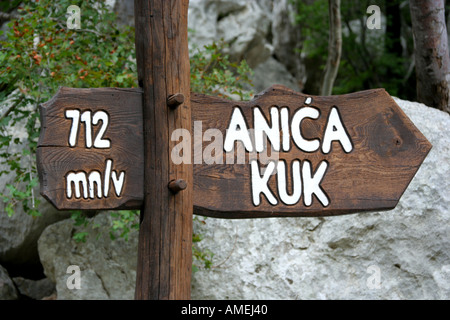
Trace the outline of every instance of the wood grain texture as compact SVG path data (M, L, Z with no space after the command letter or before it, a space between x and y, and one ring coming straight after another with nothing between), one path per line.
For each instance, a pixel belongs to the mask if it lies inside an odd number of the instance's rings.
M190 71L187 36L188 0L135 0L136 44L139 82L143 88L144 148L145 167L144 174L144 196L139 239L136 291L135 299L190 299L191 259L193 197L193 164L174 165L170 158L170 151L175 145L170 139L171 133L178 128L191 129L190 90ZM180 179L186 181L188 187L181 192L174 194L168 188L169 181ZM182 94L185 98L185 103L174 109L169 108L166 98L175 94Z
M285 205L280 202L275 206L271 205L264 196L259 206L254 206L251 200L250 168L247 155L246 164L219 164L194 164L194 213L201 215L223 218L252 218L269 217L328 216L366 211L385 210L394 208L432 146L408 118L384 89L376 89L338 96L310 96L299 93L282 86L272 86L249 102L234 102L204 95L194 94L191 99L194 121L201 121L203 132L210 128L218 128L225 138L228 123L234 107L239 107L252 128L252 109L259 107L267 117L271 107L289 107L290 115L300 108L304 107L306 98L312 97L312 106L320 110L320 117L316 120L305 119L302 125L302 134L309 139L317 138L322 139L328 115L332 107L337 107L353 145L353 150L349 153L344 152L337 142L333 142L331 153L325 154L321 151L309 153L292 146L289 152L279 152L279 159L290 163L294 160L309 160L314 168L322 161L327 161L328 167L325 176L320 185L330 199L330 204L325 208L315 197L311 206L306 207L301 200L295 205ZM272 177L269 181L270 189L277 195L276 177ZM200 150L204 150L209 142L203 142L203 146ZM288 188L292 188L292 181L288 182Z
M38 142L37 157L41 194L58 209L62 210L75 209L85 210L108 209L127 209L139 207L142 203L143 187L143 179L142 175L143 159L142 111L137 108L128 107L134 105L141 106L142 92L137 89L117 89L113 88L81 89L66 88L61 87L53 99L40 106L41 124L41 134ZM109 196L100 198L88 199L73 197L69 200L66 195L66 175L70 172L84 172L88 174L94 170L103 173L105 169L105 164L108 159L113 160L113 170L125 172L125 177L123 191L119 197L114 194L111 181ZM103 137L111 142L111 148L102 149L92 148L88 149L85 145L85 133L84 124L80 123L77 138L77 144L73 147L68 146L72 120L65 117L65 110L91 111L93 114L97 111L105 111L109 117L109 124ZM93 138L97 135L103 124L93 125Z

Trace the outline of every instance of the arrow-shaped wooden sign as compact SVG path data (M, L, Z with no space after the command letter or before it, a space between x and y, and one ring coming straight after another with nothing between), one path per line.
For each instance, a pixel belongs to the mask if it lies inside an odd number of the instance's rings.
M378 89L337 96L322 97L300 94L282 86L273 86L251 101L238 103L202 95L193 95L192 102L194 121L201 121L204 130L217 127L223 134L225 150L235 139L246 150L248 159L244 165L234 164L194 165L195 189L194 205L196 213L208 216L234 218L295 216L326 216L365 211L393 209L431 148L430 144L384 89ZM278 153L261 156L263 135L272 146L267 148ZM253 136L245 133L246 128L253 129Z
M198 94L191 94L192 120L192 132L173 133L169 138L177 144L171 152L174 161L194 161L194 214L225 218L293 217L298 216L326 216L365 211L385 210L394 208L431 148L430 144L384 89L378 89L337 96L324 97L301 94L282 86L273 86L257 96L251 101L239 102ZM38 146L38 163L42 194L59 209L106 209L139 208L143 200L143 162L142 92L138 89L79 89L61 88L55 97L41 107L42 131Z

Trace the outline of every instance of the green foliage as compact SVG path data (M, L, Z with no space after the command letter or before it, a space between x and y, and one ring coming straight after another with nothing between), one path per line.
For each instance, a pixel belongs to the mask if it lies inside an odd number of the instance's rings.
M415 82L411 67L413 45L411 32L406 29L409 24L409 7L401 5L401 0L383 1L365 1L347 0L341 2L342 40L342 55L338 74L332 94L341 94L363 90L383 87L392 95L399 96L405 99L415 99ZM310 71L310 77L314 82L322 76L313 77L311 74L322 74L328 54L329 21L328 0L290 0L296 7L296 22L301 30L304 39L302 53L306 57L307 67ZM390 17L387 10L387 6L399 6L401 21L395 21L397 27L400 23L403 29L402 36L407 46L402 51L394 50L394 42L401 40L386 32L386 25L392 26L392 20L398 17ZM384 23L384 29L367 29L366 20L371 15L366 12L369 5L378 5L388 21ZM317 90L317 86L306 83L305 88L312 90ZM312 95L320 92L307 92Z
M30 215L34 217L40 216L40 212L36 209L40 201L34 197L34 189L38 183L38 179L39 178L35 177L30 180L32 176L28 173L24 174L17 178L17 185L7 184L6 187L9 191L8 195L1 194L1 197L4 203L6 203L5 210L10 218L14 213L14 208L18 203L22 203L24 210ZM25 186L25 190L22 190L16 186L23 182Z
M120 211L114 211L110 212L110 217L112 218L111 225L109 231L109 236L112 240L116 240L117 238L121 238L128 242L130 231L139 229L139 211L135 210L122 210ZM75 232L72 238L77 242L85 242L87 237L89 228L95 229L101 226L94 224L85 211L76 211L72 211L71 217L74 222L74 226L76 226L79 231Z
M193 49L190 54L191 76L191 91L199 93L206 93L223 97L228 98L233 95L237 95L242 100L249 100L253 94L244 89L246 84L251 84L250 78L252 71L244 59L241 63L230 62L228 55L223 54L222 51L226 44L222 41L218 43L214 42L205 46L201 51L197 48Z
M133 210L121 210L123 211L112 212L111 215L114 218L112 223L112 227L110 233L110 239L115 240L118 236L128 241L128 237L131 230L139 228L139 211Z
M297 12L295 16L295 22L301 29L304 40L303 43L303 50L307 56L312 58L319 57L325 61L328 49L328 30L329 26L328 7L328 0L317 0L310 3L300 0L292 0L296 7Z
M192 249L193 260L192 271L196 272L201 269L210 269L212 266L212 261L214 254L210 250L206 249L200 249L199 244L203 239L203 235L199 233L193 233L192 242L193 242ZM194 215L193 221L202 224L206 224L206 221Z
M394 50L394 43L401 41L386 31L375 29L369 30L365 25L366 19L370 16L365 11L368 5L353 1L342 2L341 12L343 23L343 46L342 50L343 54L338 77L336 81L335 93L338 94L373 88L383 87L392 95L398 96L402 95L406 98L412 98L407 88L411 86L407 81L408 70L411 59L407 59L404 55L400 45L400 52ZM404 17L401 19L406 20L409 18L409 7L402 11ZM378 1L382 12L387 15L387 9L383 2ZM389 1L389 6L399 5L399 0ZM394 19L387 16L388 21L385 24L385 28L393 22L388 19ZM405 40L410 41L413 39L409 39L404 34ZM397 24L401 22L396 21Z
M0 11L3 12L9 12L15 8L20 4L21 0L10 0L8 1L4 1L0 2Z

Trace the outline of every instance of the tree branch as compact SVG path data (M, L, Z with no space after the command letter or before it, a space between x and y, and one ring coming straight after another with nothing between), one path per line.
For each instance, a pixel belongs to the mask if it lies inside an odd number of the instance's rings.
M0 119L0 123L1 123L3 119L7 117L19 104L23 101L24 97L22 97L19 99L12 105L1 115Z
M327 96L332 94L333 85L338 73L342 50L342 28L341 23L340 4L340 0L329 0L329 16L330 14L329 37L328 56L325 69L325 73L322 85L321 91L321 95Z

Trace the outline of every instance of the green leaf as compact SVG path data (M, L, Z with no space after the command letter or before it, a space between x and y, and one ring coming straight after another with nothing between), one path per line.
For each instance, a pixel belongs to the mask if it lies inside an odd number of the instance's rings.
M12 217L14 214L14 209L12 204L10 202L5 208L6 212L8 216L8 217Z
M73 240L75 240L77 242L84 242L82 243L86 242L86 240L88 233L86 232L78 232L73 235Z

